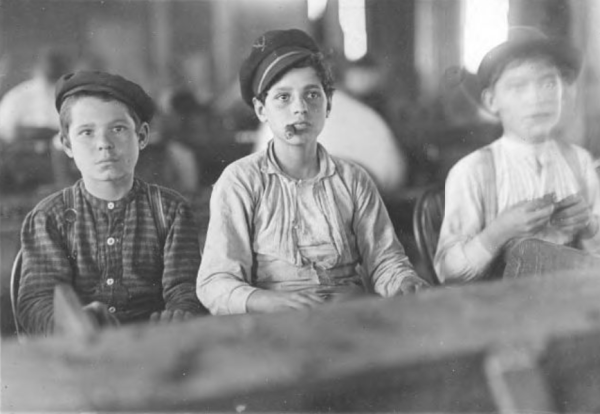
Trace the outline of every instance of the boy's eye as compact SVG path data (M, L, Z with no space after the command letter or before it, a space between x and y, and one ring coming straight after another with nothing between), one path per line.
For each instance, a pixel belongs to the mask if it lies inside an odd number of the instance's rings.
M557 81L554 79L549 79L545 80L544 84L543 84L545 88L551 89L555 88L557 85Z
M509 89L516 90L520 90L524 88L525 84L521 82L517 82L519 83L513 83L508 85Z
M321 93L318 91L311 91L307 93L307 97L310 99L316 99L321 97Z
M286 102L289 100L289 95L287 94L279 94L275 96L275 99L279 101Z
M121 125L113 127L113 131L117 133L125 132L126 128L125 126L119 126Z
M85 130L80 130L78 133L79 136L88 137L93 135L93 130L91 129L83 129Z

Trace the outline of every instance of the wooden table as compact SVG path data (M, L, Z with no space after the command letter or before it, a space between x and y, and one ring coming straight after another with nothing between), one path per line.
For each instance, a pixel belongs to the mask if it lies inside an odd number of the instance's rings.
M510 412L516 409L561 412L600 412L600 275L564 274L475 284L458 288L435 288L416 295L385 300L372 298L338 305L326 305L314 311L277 314L207 317L168 326L143 325L105 331L84 341L62 336L38 340L22 345L8 341L2 343L1 411L174 411L371 412Z

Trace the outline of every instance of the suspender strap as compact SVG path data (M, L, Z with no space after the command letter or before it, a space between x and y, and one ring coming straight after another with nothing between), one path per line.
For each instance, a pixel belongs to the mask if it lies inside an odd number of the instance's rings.
M74 261L77 254L74 247L75 233L75 223L77 219L77 212L75 208L75 186L73 186L64 189L62 194L65 207L64 218L65 216L66 236L66 243L69 260Z
M483 201L484 227L487 227L495 219L498 214L498 198L496 170L496 166L493 151L489 145L482 149L482 154L484 158L483 169L482 173L483 179L483 184L482 193ZM495 278L499 278L504 272L505 262L503 253L493 259L484 275L484 279Z
M577 182L580 191L585 200L588 201L587 187L585 183L584 175L578 158L575 146L566 143L559 139L555 139L556 142L562 154L570 168Z
M484 160L484 170L483 174L484 178L483 197L484 226L488 226L490 222L496 218L498 210L498 204L496 184L496 171L494 158L492 150L489 145L482 149Z
M580 192L586 203L589 203L587 187L584 176L578 156L577 157L576 147L559 139L555 139L556 142L562 154L570 168L577 182ZM580 237L576 237L569 245L571 247L582 249Z
M164 248L164 244L167 236L168 228L166 220L164 213L161 194L160 190L158 186L154 184L148 184L149 196L149 200L151 209L156 228L158 233L160 246Z

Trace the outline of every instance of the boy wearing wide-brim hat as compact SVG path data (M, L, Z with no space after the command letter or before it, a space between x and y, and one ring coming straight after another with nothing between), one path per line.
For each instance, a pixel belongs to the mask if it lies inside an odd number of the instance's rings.
M364 170L353 164L330 155L317 141L331 109L332 81L319 49L311 37L301 30L271 30L256 40L240 71L240 85L243 100L253 108L260 121L267 124L273 136L266 151L257 152L229 165L215 184L211 198L211 213L203 259L199 272L197 290L200 299L212 313L219 314L254 312L274 312L293 309L310 309L322 304L363 296L370 291L384 297L413 292L428 285L417 276L394 233L394 228L373 182Z
M447 283L467 281L501 276L501 258L503 250L511 241L531 237L562 245L577 246L594 253L600 251L600 237L598 230L598 216L600 212L600 189L590 154L580 147L553 138L553 130L559 122L564 86L574 81L580 70L581 58L577 50L563 41L549 38L533 28L517 27L510 29L508 40L490 51L483 59L477 74L483 92L481 96L484 106L499 118L503 128L503 135L495 142L465 157L454 166L447 177L445 214L435 259L435 267L439 277Z
M154 113L153 101L140 86L119 76L103 72L83 71L63 76L56 85L56 106L61 120L61 140L67 155L73 159L83 177L76 184L43 200L25 218L21 236L23 257L22 274L18 298L18 320L28 334L52 334L54 327L53 294L56 284L66 284L72 286L93 323L105 325L153 320L160 321L182 320L205 311L194 293L195 278L200 262L198 239L192 213L186 201L174 191L146 183L134 177L134 170L140 150L147 146L150 122Z

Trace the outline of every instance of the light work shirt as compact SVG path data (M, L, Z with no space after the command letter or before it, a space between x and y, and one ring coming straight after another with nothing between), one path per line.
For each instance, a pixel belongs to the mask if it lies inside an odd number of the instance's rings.
M590 153L577 146L572 146L578 165L574 167L570 165L559 145L554 139L534 145L503 137L489 145L493 159L494 180L488 183L490 175L486 172L490 159L484 155L485 148L478 150L459 161L451 170L446 181L445 196L445 213L435 258L435 268L439 277L446 282L463 282L484 277L488 268L501 251L491 251L481 242L480 234L484 228L502 212L523 201L538 199L548 194L554 194L556 202L576 193L583 194L596 218L600 215L600 188ZM533 236L539 239L563 245L570 244L575 236L549 224ZM580 242L586 251L600 253L600 233L591 238ZM494 216L486 215L492 202L497 206ZM495 198L490 203L489 197Z
M373 182L364 170L352 163L330 156L322 146L318 145L319 172L315 178L305 181L293 179L284 173L276 163L272 141L267 150L249 155L226 168L213 189L210 208L211 213L203 257L197 281L197 294L203 304L214 314L245 313L248 298L257 288L288 291L310 290L330 294L358 287L388 297L399 293L400 285L405 276L417 276L396 236L388 214Z

